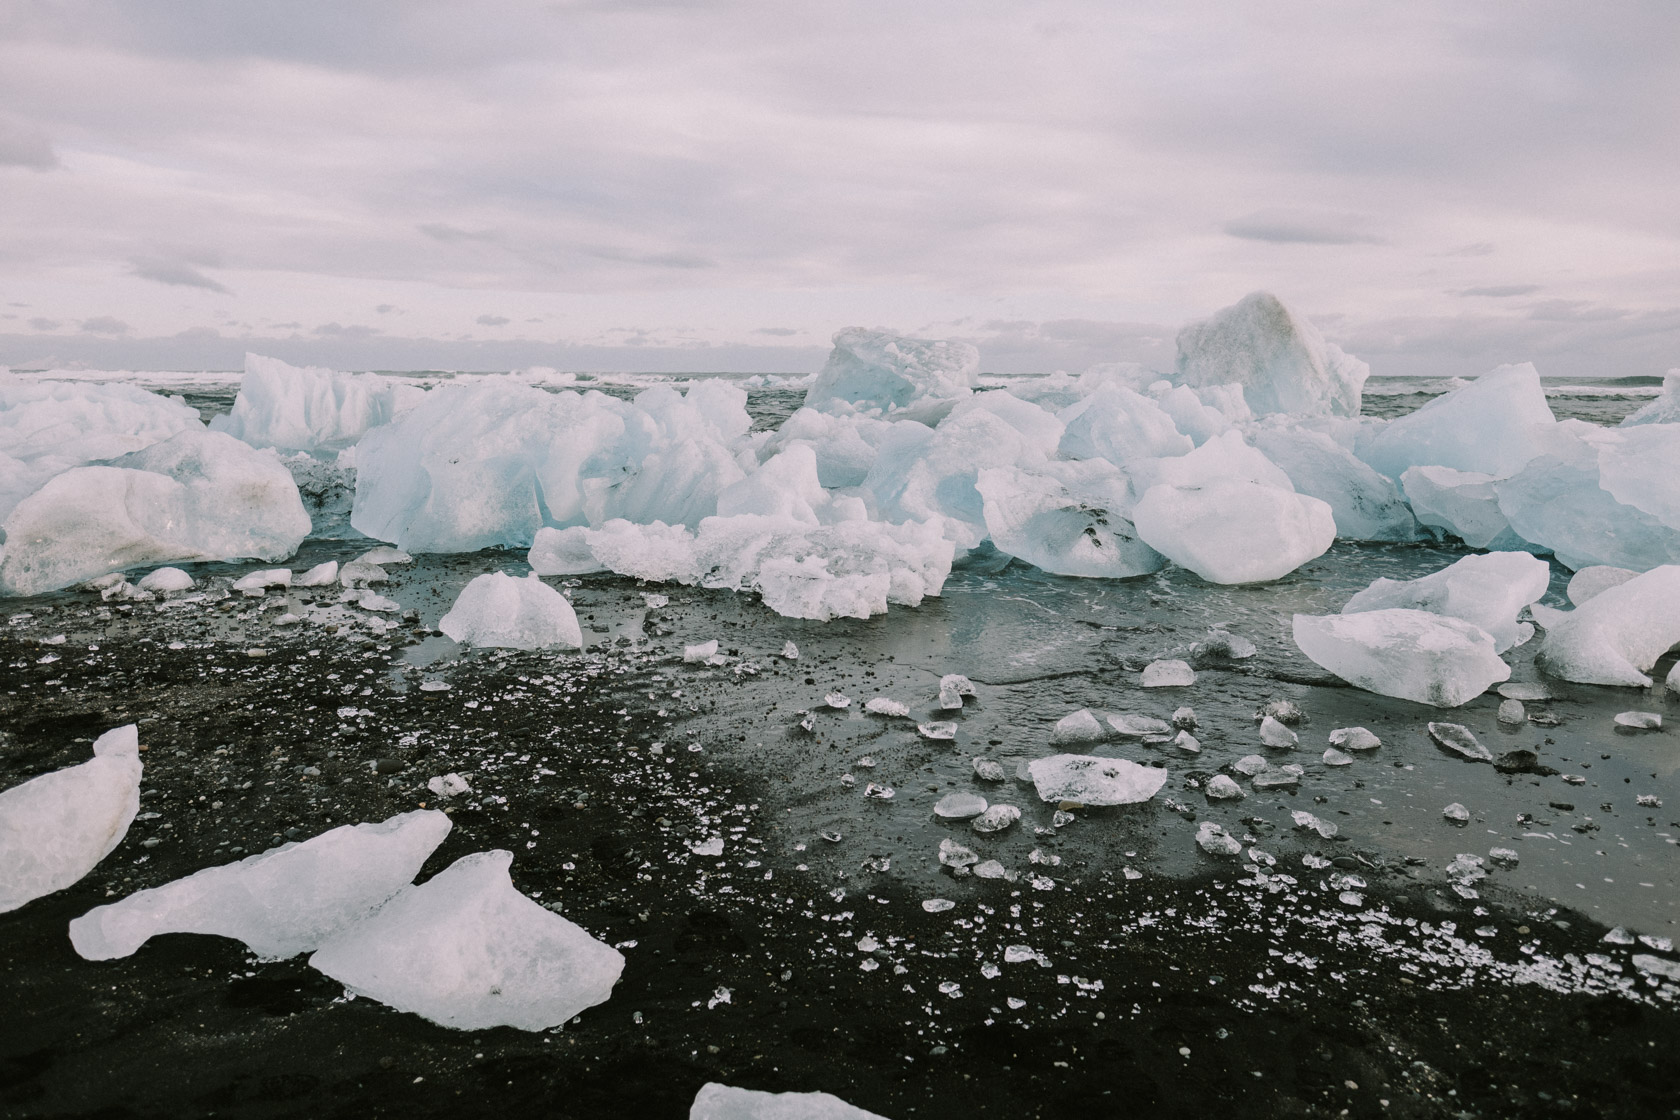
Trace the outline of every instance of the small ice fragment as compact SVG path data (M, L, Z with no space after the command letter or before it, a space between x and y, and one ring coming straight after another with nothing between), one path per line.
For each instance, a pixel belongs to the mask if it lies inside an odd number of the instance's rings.
M1352 757L1333 747L1327 747L1323 753L1322 759L1325 764L1330 766L1339 767L1351 765L1353 761Z
M1050 891L1054 889L1055 885L1054 881L1047 876L1031 875L1028 880L1029 884L1033 889L1041 891Z
M1364 898L1362 894L1356 891L1343 891L1338 894L1338 901L1347 906L1354 908L1361 908L1364 904Z
M248 595L261 595L268 587L290 587L292 576L290 569L268 569L249 573L233 583L232 589Z
M1005 963L1012 964L1035 962L1040 961L1040 956L1037 951L1026 945L1010 945L1005 947L1003 958Z
M780 655L785 659L790 660L797 660L799 657L799 651L797 645L791 641L785 641Z
M1041 799L1048 802L1070 801L1088 805L1105 806L1137 803L1150 800L1167 781L1168 773L1164 768L1142 766L1128 760L1085 755L1060 754L1029 762L1028 773Z
M1637 968L1650 975L1665 978L1676 983L1680 983L1680 962L1665 959L1648 954L1634 954L1631 958L1631 963Z
M973 850L950 839L946 838L941 840L938 856L941 865L956 868L969 867L979 862L980 857Z
M1298 735L1272 716L1266 715L1262 720L1259 730L1261 742L1266 746L1274 748L1293 748L1298 742Z
M1305 867L1314 870L1322 870L1332 866L1331 861L1314 853L1305 853L1302 857L1302 862Z
M1443 817L1450 822L1459 825L1466 825L1471 817L1468 810L1463 804L1455 802L1446 806L1442 812Z
M1206 785L1205 794L1209 800L1222 800L1239 799L1245 796L1244 792L1241 788L1233 779L1226 775L1220 774L1212 778Z
M1489 850L1489 858L1501 866L1514 866L1520 861L1520 854L1511 848L1495 847Z
M1455 723L1430 722L1427 727L1429 733L1439 746L1470 761L1492 762L1492 756L1467 727Z
M1019 820L1021 815L1020 809L1012 805L998 804L991 806L972 820L971 827L975 832L983 834L998 832L1008 828Z
M722 856L724 849L724 841L722 837L713 837L707 840L698 842L690 841L688 845L691 851L696 855L706 857Z
M891 786L871 782L866 784L863 794L866 798L882 800L891 800L895 795L895 790Z
M1055 724L1052 735L1052 742L1063 743L1097 741L1106 737L1106 731L1093 713L1088 709L1081 709L1061 719Z
M1196 674L1185 660L1155 660L1147 665L1141 675L1140 685L1147 688L1160 687L1186 687L1195 684Z
M939 799L933 807L934 814L943 819L964 820L978 816L987 811L988 803L986 799L976 794L958 791L950 793Z
M1174 711L1171 720L1173 726L1182 730L1195 730L1199 725L1198 719L1193 709L1187 706L1182 706Z
M1542 701L1554 698L1552 692L1543 684L1527 682L1507 682L1498 685L1496 691L1502 698L1523 701Z
M1662 716L1658 713L1639 711L1626 711L1617 714L1614 718L1615 724L1620 727L1638 730L1659 730L1662 726Z
M1240 855L1242 851L1242 844L1217 823L1204 821L1199 824L1195 839L1199 847L1210 855L1232 857Z
M1522 701L1514 699L1505 699L1500 703L1497 714L1497 721L1504 725L1520 725L1527 722L1527 715Z
M838 710L848 708L851 703L851 699L847 696L838 692L831 692L825 695L824 702L828 707Z
M361 563L371 565L402 565L412 563L414 558L406 552L388 545L381 545L369 550L356 558L352 563Z
M864 756L859 758L856 764L859 767L866 769L872 769L876 767L876 762L872 756Z
M1073 813L1059 808L1052 816L1052 826L1059 829L1067 826L1071 824L1077 819Z
M872 953L880 947L879 942L872 936L867 934L856 942L856 948L861 952Z
M947 674L942 677L939 687L939 703L942 710L960 709L963 705L963 697L976 695L974 685L966 676L959 674Z
M808 713L800 720L799 727L806 732L813 732L815 728L815 717Z
M982 757L975 757L972 764L975 775L981 780L992 782L1000 782L1005 780L1006 773L1002 765L993 759Z
M838 843L843 839L843 835L836 829L829 828L821 830L818 834L826 841L832 843Z
M687 663L702 663L718 653L719 643L714 639L703 643L684 646L683 661Z
M1000 861L993 859L989 859L976 864L973 868L973 874L978 878L991 880L1004 879L1009 877L1008 871Z
M995 963L990 962L986 962L981 965L980 971L983 977L989 980L994 979L1001 975L1002 971Z
M1325 821L1309 812L1297 810L1291 814L1296 827L1311 830L1326 839L1334 838L1339 831L1338 826L1331 822Z
M1253 776L1252 784L1256 790L1274 788L1293 787L1298 785L1301 775L1285 768L1269 768Z
M922 737L932 740L955 740L958 728L956 723L948 721L931 721L918 725L918 732Z
M906 718L911 714L908 706L895 700L884 697L876 697L867 701L864 706L866 712L891 718Z
M422 692L436 692L447 691L451 689L451 685L445 681L433 679L428 679L422 681L419 687Z
M1637 941L1649 948L1662 952L1673 952L1674 946L1671 938L1646 934L1640 934Z
M1615 927L1608 931L1604 936L1602 940L1607 943L1615 945L1630 946L1636 944L1636 938L1631 932L1622 927Z
M339 563L335 560L329 560L310 568L292 582L294 587L309 588L329 586L336 584L339 579Z
M879 1115L851 1105L840 1098L824 1092L769 1092L732 1087L716 1082L707 1082L698 1092L687 1115L690 1120L886 1120Z
M431 778L427 784L427 788L437 796L447 799L472 791L467 780L457 773L453 772Z
M1156 718L1126 713L1117 713L1106 716L1106 721L1109 727L1114 733L1124 737L1135 738L1157 735L1172 735L1173 727L1165 721Z
M178 592L192 589L195 585L191 576L180 568L172 567L161 567L151 572L140 580L136 586L141 590L156 593Z
M1663 803L1656 795L1646 794L1636 795L1636 803L1642 807L1655 807L1660 808Z
M1375 749L1381 745L1380 738L1365 728L1361 727L1338 728L1331 732L1328 740L1331 745L1346 751L1363 751Z
M658 593L644 592L640 594L644 601L645 608L649 610L657 610L667 607L670 601L668 596Z
M1233 768L1244 775L1252 777L1266 770L1270 767L1269 761L1260 755L1249 755L1241 758L1233 764Z
M921 904L924 911L931 913L938 913L952 910L956 905L953 901L941 898L931 898L924 900Z
M1266 702L1255 714L1254 718L1258 720L1269 716L1287 725L1293 726L1303 723L1306 717L1304 710L1293 700L1282 698L1276 698Z
M1173 740L1174 746L1188 753L1199 753L1201 749L1201 743L1187 730L1180 730Z
M382 596L371 590L364 590L356 602L358 607L372 612L385 613L392 613L401 609L400 604L390 598ZM474 644L491 644L486 642L475 642ZM443 621L440 620L439 627L443 628Z
M366 587L374 584L387 582L387 576L383 569L376 565L352 561L343 565L338 572L338 581L343 587L354 588Z
M1018 1010L1026 1006L1027 1001L1017 997L1008 997L1006 1001L1007 1005L1013 1010Z
M959 983L953 981L943 981L938 985L938 989L941 993L953 998L961 998L962 994Z

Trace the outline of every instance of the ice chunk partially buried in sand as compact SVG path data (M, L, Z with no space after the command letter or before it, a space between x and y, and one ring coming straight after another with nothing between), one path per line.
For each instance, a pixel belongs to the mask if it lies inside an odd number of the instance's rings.
M1355 595L1341 608L1344 615L1390 608L1417 609L1470 622L1493 636L1496 652L1504 652L1518 642L1518 613L1544 596L1550 581L1550 565L1527 552L1495 552L1465 557L1419 580L1401 581L1380 578Z
M792 1092L774 1093L736 1088L713 1082L703 1085L692 1104L688 1120L887 1120L882 1116L856 1107L831 1094L820 1092Z
M1168 777L1167 769L1143 766L1128 760L1087 755L1060 754L1029 762L1028 771L1041 799L1048 802L1071 801L1094 806L1130 804L1149 800L1162 788Z
M507 1025L535 1032L559 1026L583 1010L607 999L623 968L624 957L571 922L528 899L513 887L509 874L513 854L500 850L467 855L424 883L403 889L373 916L335 936L310 958L311 965L355 992L450 1028L472 1030Z
M582 647L582 631L571 604L557 591L543 583L535 573L520 580L500 572L477 576L463 589L450 611L439 621L438 629L458 643L475 646L532 650L559 646Z
M447 814L420 809L379 822L338 827L304 842L287 844L233 863L207 869L156 888L139 891L114 904L101 906L70 922L70 938L77 952L86 959L99 960L130 956L152 936L164 933L212 934L239 939L261 958L279 960L318 948L330 936L375 912L385 901L410 884L428 856L446 837L452 826Z
M12 911L35 899L71 886L82 878L122 841L139 808L139 786L142 770L135 724L108 731L93 743L94 759L39 776L0 793L0 913Z
M1417 610L1395 608L1344 615L1316 616L1295 614L1292 629L1296 644L1311 660L1349 683L1369 691L1440 707L1457 707L1482 694L1491 685L1509 678L1511 670L1495 652L1493 639L1483 629L1461 620Z
M1545 636L1537 662L1546 673L1576 683L1649 687L1653 682L1647 674L1664 652L1680 642L1680 565L1663 565L1600 592L1571 612L1547 612Z

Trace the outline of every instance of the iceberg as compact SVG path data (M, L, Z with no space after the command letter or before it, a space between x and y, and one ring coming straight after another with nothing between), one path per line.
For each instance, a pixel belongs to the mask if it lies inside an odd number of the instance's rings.
M834 415L803 406L784 422L767 444L767 450L774 454L798 443L809 444L816 457L819 482L826 488L854 487L862 484L874 462L879 446L896 425L914 421L887 421L862 415Z
M1381 578L1353 596L1342 608L1343 615L1392 608L1421 610L1470 622L1492 636L1498 654L1519 643L1518 617L1524 608L1542 599L1550 584L1550 565L1526 552L1496 552L1465 557L1432 574L1408 582Z
M1680 368L1668 370L1665 376L1661 392L1657 397L1622 420L1621 427L1627 427L1648 424L1669 424L1680 423Z
M0 914L14 910L33 900L77 883L122 841L139 808L139 786L142 770L136 725L128 725L104 733L94 743L92 760L38 776L0 793Z
M1248 407L1257 415L1269 413L1356 416L1360 413L1363 385L1370 372L1367 365L1324 340L1308 320L1268 292L1255 292L1204 321L1188 324L1177 335L1176 383L1194 388L1232 384L1240 384Z
M1360 454L1374 469L1397 480L1412 466L1441 466L1503 478L1512 475L1544 450L1545 437L1555 420L1544 394L1539 375L1532 364L1505 365L1429 402L1411 414L1393 420L1376 433Z
M967 396L978 383L978 350L968 343L912 339L859 328L847 328L834 335L832 351L807 392L804 406L829 412L870 411L885 413L919 409Z
M820 1092L792 1092L774 1093L743 1089L710 1082L701 1087L691 1106L688 1120L887 1120L880 1115L855 1107L832 1095Z
M502 573L488 573L474 578L461 591L450 611L439 620L438 630L462 645L530 650L560 646L581 648L582 632L571 603L533 572L521 580Z
M1049 461L1030 467L991 467L977 472L975 487L981 497L984 524L996 549L1052 573L1082 577L1119 578L1147 574L1165 566L1166 559L1140 539L1129 515L1134 504L1126 475L1104 459L1082 461Z
M1680 422L1646 424L1632 428L1593 433L1597 451L1600 487L1619 502L1649 515L1671 530L1680 530Z
M1137 803L1149 800L1163 787L1169 775L1165 768L1143 766L1128 760L1087 755L1059 754L1029 762L1028 772L1041 799L1047 802L1071 801L1093 806L1106 806Z
M1123 386L1105 385L1081 402L1063 411L1058 418L1066 425L1057 449L1062 457L1070 459L1105 459L1120 467L1139 459L1183 455L1196 448L1190 437L1181 433L1170 416L1154 401Z
M246 353L243 380L230 413L212 418L210 430L223 431L256 447L316 453L336 452L353 446L371 428L390 422L398 413L420 402L426 390L374 374L347 374L317 367L295 367L277 359Z
M289 843L233 863L211 868L155 888L138 891L119 902L97 907L70 923L70 940L80 956L93 961L130 956L155 934L198 933L236 938L262 959L279 960L316 949L330 937L369 916L413 879L429 855L440 845L452 827L448 816L436 810L417 810L379 822L338 827L301 843Z
M1546 632L1536 661L1550 675L1576 683L1645 687L1654 684L1648 673L1663 654L1680 642L1680 565L1671 564L1651 569L1616 586L1604 589L1570 612L1553 612L1547 616Z
M17 505L4 522L5 547L0 559L0 595L29 595L54 590L142 564L249 558L272 562L290 557L312 528L291 476L271 453L259 451L223 433L188 429L139 451L110 460L107 465L77 467L56 476Z
M1254 426L1247 433L1255 448L1285 473L1296 491L1322 500L1330 505L1338 538L1350 540L1411 541L1420 535L1418 522L1396 483L1367 465L1327 434L1307 429Z
M1575 572L1567 586L1567 595L1571 603L1577 608L1603 591L1626 582L1640 573L1632 570L1602 565L1584 567Z
M1483 629L1460 619L1412 609L1394 608L1326 616L1294 615L1292 632L1297 646L1315 663L1354 686L1373 692L1443 708L1457 707L1482 694L1491 685L1509 678L1511 669L1496 654L1492 637Z
M1336 537L1332 508L1320 499L1249 481L1228 481L1196 487L1157 485L1149 489L1133 510L1132 519L1141 540L1168 559L1214 584L1241 584L1278 579L1328 550Z
M623 969L624 957L571 922L528 899L513 887L509 873L512 854L500 850L466 855L424 883L403 888L374 915L339 932L312 955L309 964L353 991L448 1027L470 1031L505 1025L534 1032L558 1027L583 1010L606 1000Z
M1491 475L1437 466L1414 466L1403 471L1400 481L1413 513L1421 524L1458 537L1467 545L1476 548L1512 549L1523 543L1512 530L1509 520L1501 510L1496 485L1500 481Z
M924 521L936 523L958 549L973 549L987 538L983 499L976 487L979 470L1042 462L1042 453L1012 425L992 412L977 409L950 415L931 430L920 425L900 424L883 441L863 488L872 494L880 519L887 521Z

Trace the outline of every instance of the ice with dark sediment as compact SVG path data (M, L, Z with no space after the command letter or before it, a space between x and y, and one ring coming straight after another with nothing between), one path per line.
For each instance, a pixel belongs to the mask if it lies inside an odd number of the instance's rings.
M1495 652L1502 653L1518 643L1518 617L1524 608L1540 600L1549 587L1550 565L1527 552L1494 552L1467 556L1430 575L1404 582L1381 578L1353 596L1342 608L1343 615L1393 608L1420 610L1465 621L1480 627L1494 639Z
M1330 506L1339 540L1410 541L1421 536L1421 528L1397 482L1376 471L1325 432L1283 424L1274 422L1250 426L1245 433L1254 446L1287 474L1296 492L1320 499Z
M1202 820L1199 824L1195 838L1197 845L1205 852L1211 855L1225 857L1235 857L1242 853L1242 844L1224 828L1216 823Z
M581 628L570 602L533 573L521 579L501 573L490 573L473 578L462 590L450 610L439 620L438 630L463 645L529 650L562 647L579 648L582 644Z
M1647 675L1661 656L1680 642L1680 565L1664 565L1597 593L1571 612L1553 611L1537 616L1547 630L1536 661L1545 672L1565 680L1587 684L1651 687L1653 680Z
M1049 460L1028 466L991 467L977 471L975 486L982 499L982 518L995 548L1054 574L1089 577L1121 578L1151 573L1165 566L1166 559L1140 539L1130 516L1134 503L1127 474L1103 458L1080 461Z
M1068 801L1097 806L1131 804L1149 800L1163 787L1169 775L1165 768L1144 766L1127 760L1084 755L1060 754L1029 762L1028 771L1041 799L1048 802Z
M855 1107L838 1097L822 1092L785 1092L777 1093L737 1088L709 1081L699 1091L690 1107L689 1120L887 1120L880 1115Z
M1312 661L1349 683L1369 691L1440 707L1457 707L1482 694L1489 686L1509 678L1511 668L1497 655L1493 638L1479 627L1462 620L1419 610L1391 608L1350 614L1324 616L1294 615L1293 634L1296 644Z

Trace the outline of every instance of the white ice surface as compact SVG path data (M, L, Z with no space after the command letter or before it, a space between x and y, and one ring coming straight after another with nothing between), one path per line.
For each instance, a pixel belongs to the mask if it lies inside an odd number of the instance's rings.
M1526 552L1494 552L1467 556L1427 576L1408 581L1380 578L1348 600L1342 609L1343 615L1392 608L1416 609L1461 619L1480 627L1494 639L1496 652L1503 653L1518 642L1518 615L1526 607L1542 598L1550 583L1550 565Z
M1664 565L1600 592L1572 611L1549 613L1537 663L1549 674L1577 683L1649 687L1654 682L1647 674L1662 654L1680 643L1680 565Z
M1084 461L1048 461L1029 467L986 468L978 472L975 487L982 498L984 524L996 549L1053 573L1074 576L1118 578L1145 574L1161 569L1167 560L1141 540L1129 516L1133 503L1126 474L1103 458Z
M1414 515L1421 524L1457 536L1467 545L1477 548L1512 548L1518 540L1500 506L1496 479L1491 475L1439 466L1412 466L1403 472L1400 482Z
M1412 466L1443 466L1501 477L1512 475L1542 451L1546 432L1555 421L1533 364L1501 366L1464 386L1433 399L1414 412L1394 420L1381 429L1361 451L1361 457L1381 473L1398 480Z
M1163 787L1169 775L1165 768L1144 766L1128 760L1087 755L1060 754L1031 761L1027 767L1040 798L1047 802L1071 801L1094 806L1130 804L1149 800Z
M1469 622L1420 610L1394 608L1350 614L1322 616L1294 615L1292 632L1297 646L1317 664L1351 684L1376 693L1439 707L1457 707L1482 694L1492 684L1508 679L1511 670L1497 655L1491 635Z
M1284 471L1297 492L1319 498L1330 505L1338 538L1351 540L1409 541L1419 537L1419 525L1396 483L1363 462L1327 434L1302 427L1255 425L1245 433L1256 449Z
M571 604L563 595L543 582L535 572L524 578L516 578L500 572L476 576L461 592L448 613L439 620L438 630L462 645L530 650L560 647L582 647L581 628Z
M967 396L978 382L979 352L969 343L912 339L859 328L847 328L834 335L832 352L807 392L804 406L830 412L851 411L899 412Z
M1328 550L1335 538L1335 525L1330 505L1316 498L1249 481L1228 481L1196 487L1154 485L1137 504L1131 516L1139 538L1162 555L1211 582L1222 584L1254 583L1280 578Z
M821 1092L791 1092L775 1093L737 1088L711 1082L701 1088L691 1106L688 1120L887 1120L880 1115L852 1106L836 1096Z
M290 451L335 452L353 446L367 430L389 421L400 412L419 403L426 390L375 374L348 374L317 367L295 367L278 359L247 353L241 385L230 413L212 418L211 430L223 431L257 447L272 447Z
M1242 386L1248 407L1257 415L1265 413L1359 415L1368 366L1331 344L1302 316L1268 292L1256 292L1205 320L1187 325L1178 333L1175 381L1196 388L1234 383Z

